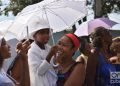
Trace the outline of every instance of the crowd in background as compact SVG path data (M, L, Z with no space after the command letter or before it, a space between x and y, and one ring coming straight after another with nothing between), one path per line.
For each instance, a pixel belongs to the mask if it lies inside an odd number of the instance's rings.
M76 35L72 33L68 33L61 37L55 45L51 46L48 43L50 36L50 30L48 25L44 25L46 26L41 27L36 31L31 34L32 39L31 40L27 40L25 39L17 43L16 48L17 55L14 61L10 66L7 72L7 74L2 67L3 63L4 60L10 57L10 47L6 42L3 36L0 37L0 86L118 86L120 85L120 81L116 82L115 79L111 78L111 74L113 73L120 72L120 37L115 37L117 38L112 39L112 35L110 33L107 28L101 27L97 27L94 32L93 32L88 36L77 37ZM81 51L80 52L80 54L75 60L72 58L77 50Z

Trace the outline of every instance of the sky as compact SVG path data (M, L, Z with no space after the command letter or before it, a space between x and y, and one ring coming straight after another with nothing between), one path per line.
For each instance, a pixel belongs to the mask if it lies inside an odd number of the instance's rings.
M9 0L1 0L3 4L8 4L9 2Z
M12 13L9 13L9 16L1 15L0 16L0 21L6 20L10 20L14 19L14 15L13 17ZM10 0L1 0L3 4L4 5L0 7L2 9L4 9L6 6L7 3L8 5L9 1Z

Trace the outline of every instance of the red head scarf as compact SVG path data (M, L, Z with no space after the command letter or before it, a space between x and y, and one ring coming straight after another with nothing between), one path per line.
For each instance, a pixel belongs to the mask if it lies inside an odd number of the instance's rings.
M71 39L75 47L74 47L76 51L80 46L80 42L78 38L73 34L69 33L69 34L64 35Z

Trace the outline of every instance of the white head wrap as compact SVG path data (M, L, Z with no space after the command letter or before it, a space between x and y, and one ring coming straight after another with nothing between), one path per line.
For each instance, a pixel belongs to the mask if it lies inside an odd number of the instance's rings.
M29 35L31 39L34 39L33 36L38 30L47 29L48 28L49 30L50 27L48 23L45 19L36 18L32 18L34 19L30 20L28 27L30 31L29 30Z

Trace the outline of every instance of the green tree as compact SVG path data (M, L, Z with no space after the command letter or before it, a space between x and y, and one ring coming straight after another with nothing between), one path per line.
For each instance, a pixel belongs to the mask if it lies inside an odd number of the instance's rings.
M37 3L43 0L10 0L10 2L8 6L4 9L4 14L7 15L8 15L8 12L11 11L12 11L13 15L17 15L17 13L18 13L24 8L29 5Z
M112 12L114 9L114 12L116 12L120 11L120 0L94 0L95 2L94 6L95 18L102 17L103 16L107 17L107 14Z
M2 1L0 0L0 6L2 6ZM0 15L2 15L2 12L0 7Z

